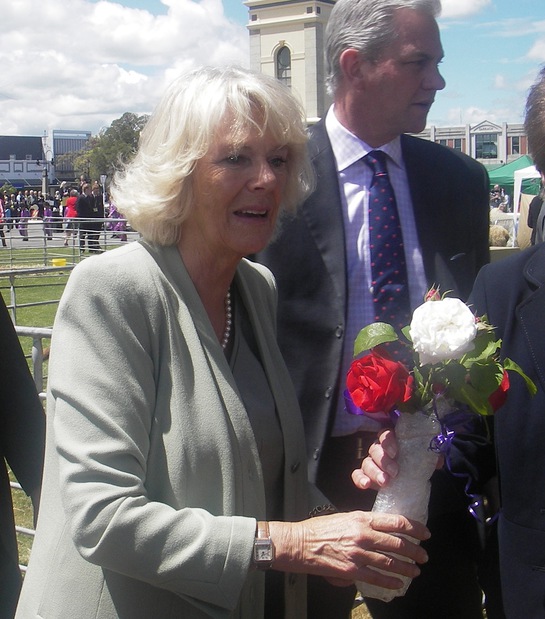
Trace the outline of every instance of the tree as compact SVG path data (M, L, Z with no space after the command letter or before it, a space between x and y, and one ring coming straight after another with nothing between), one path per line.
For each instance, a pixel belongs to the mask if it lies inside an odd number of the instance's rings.
M18 191L10 182L6 181L4 184L0 186L0 191L3 196L4 193L9 196L12 195L16 195Z
M98 180L103 173L111 178L120 165L131 160L136 151L140 134L149 119L148 115L137 115L127 111L121 118L114 120L109 128L101 130L98 136L93 136L83 149L74 154L74 169L78 177L82 175L91 180Z

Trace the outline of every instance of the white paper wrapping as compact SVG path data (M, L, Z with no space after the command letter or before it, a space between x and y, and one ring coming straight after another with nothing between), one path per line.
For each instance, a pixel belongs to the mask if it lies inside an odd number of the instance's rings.
M388 486L378 492L372 511L400 514L423 523L427 522L429 500L431 485L430 479L436 467L438 455L429 449L430 441L441 432L440 424L435 415L419 412L415 413L401 413L395 428L399 449L397 460L399 467L399 475L389 482ZM405 583L400 589L390 590L363 582L355 583L362 596L379 599L387 602L406 593L412 579L395 575Z

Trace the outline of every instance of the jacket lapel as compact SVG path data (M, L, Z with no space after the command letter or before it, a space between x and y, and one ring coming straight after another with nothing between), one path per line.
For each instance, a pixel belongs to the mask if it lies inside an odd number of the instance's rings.
M517 306L516 313L522 327L521 331L524 335L530 356L533 360L543 389L545 389L545 348L543 344L543 338L545 331L543 324L543 309L545 305L545 247L543 251L538 251L531 256L524 268L524 276L532 292Z
M249 282L249 267L243 260L237 270L236 281L238 289L249 316L259 351L260 359L267 377L274 400L283 435L285 457L284 516L289 519L298 519L308 514L308 477L306 473L306 452L304 442L300 440L304 435L302 419L296 394L279 349L276 344L274 329L275 321L274 308L266 308L271 303L259 293L257 286L251 286Z
M336 288L340 299L346 299L346 261L344 227L341 207L341 198L334 154L326 131L324 121L317 124L310 129L311 140L309 145L312 161L320 189L315 191L305 202L301 208L300 215L305 221L323 259L325 267L329 274Z

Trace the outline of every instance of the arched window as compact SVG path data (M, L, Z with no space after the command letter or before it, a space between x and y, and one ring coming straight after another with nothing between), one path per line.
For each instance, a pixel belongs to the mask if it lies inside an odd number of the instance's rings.
M287 86L291 88L291 53L288 47L284 46L278 50L276 57L276 76L278 80Z

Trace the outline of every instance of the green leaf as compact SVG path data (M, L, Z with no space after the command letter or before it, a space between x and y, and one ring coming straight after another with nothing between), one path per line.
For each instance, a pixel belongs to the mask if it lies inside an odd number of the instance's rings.
M377 322L368 325L361 330L356 338L354 345L354 357L356 357L362 353L382 344L389 342L393 342L399 339L395 331L391 325L381 322Z
M470 368L474 362L479 361L489 360L495 355L501 344L501 340L496 340L493 331L481 331L474 341L474 349L463 355L460 361L466 368Z
M481 393L487 398L498 389L503 379L503 370L501 365L497 362L490 361L488 362L476 362L471 368L469 374L471 383L479 393Z
M412 344L412 339L410 336L410 325L407 325L401 329L401 331L404 336L407 340L409 342Z
M505 369L509 371L513 371L519 374L524 380L526 384L528 390L531 395L535 395L537 391L537 387L533 381L525 374L520 366L515 362L508 358L505 358L503 364Z
M492 415L494 412L488 398L483 392L476 390L473 386L468 383L466 383L458 390L451 392L455 400L465 403L475 412L482 415Z

